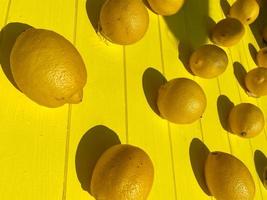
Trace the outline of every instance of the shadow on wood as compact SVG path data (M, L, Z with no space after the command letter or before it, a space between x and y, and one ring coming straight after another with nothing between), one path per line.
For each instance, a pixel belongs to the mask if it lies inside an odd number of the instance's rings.
M142 82L143 86L143 90L147 101L152 110L158 115L160 115L157 105L157 101L158 93L159 88L167 82L167 81L163 75L160 72L153 68L149 67L150 68L147 68L143 74Z
M76 167L76 171L78 179L81 185L82 189L90 193L90 187L93 170L97 161L105 150L106 150L112 146L118 144L120 144L120 141L118 135L110 129L102 125L99 125L92 128L84 134L80 141L78 146L77 148L75 161Z
M249 25L252 32L256 40L259 47L262 48L266 45L264 41L262 36L262 32L265 26L267 26L267 1L265 0L257 0L260 6L260 12L258 18L257 17L256 21Z
M225 16L225 17L228 16L230 9L230 5L227 0L220 0L220 5Z
M207 20L207 33L209 38L211 38L211 31L216 24L216 22L210 17L208 17Z
M264 168L267 167L267 159L265 155L260 150L256 150L254 153L254 162L257 173L263 185L264 181L263 183L264 179L263 181L264 173Z
M184 66L187 71L192 74L190 69L188 65L190 56L193 51L200 46L207 43L209 30L207 29L210 25L209 14L209 4L208 0L191 0L189 1L185 1L185 5L183 7L179 12L174 15L168 16L164 16L164 19L169 29L179 42L178 49L179 52L178 57Z
M249 43L248 46L250 54L255 64L257 65L257 55L258 51L257 50L254 46L253 44Z
M86 7L87 15L92 25L96 32L98 32L99 26L99 20L101 8L105 1L106 0L87 0L86 3Z
M206 160L210 151L202 141L196 138L194 138L191 142L189 151L190 155L190 160L192 169L194 173L196 179L199 185L203 191L204 192L208 195L211 196L211 195L208 188L207 187L205 179L204 169Z
M0 63L2 67L2 69L8 79L12 85L18 89L13 77L10 66L10 55L13 47L16 41L16 40L21 33L30 28L33 28L29 25L21 23L18 23L14 22L16 23L10 23L8 24L1 30L0 35Z
M217 110L219 117L219 118L222 128L228 132L231 132L230 127L229 129L228 119L230 112L234 106L234 105L227 96L224 95L220 95L217 100Z
M144 4L147 8L148 9L152 12L156 14L157 14L151 7L147 0L142 0Z
M237 80L239 84L246 93L247 90L245 82L245 77L247 73L245 69L242 64L238 62L234 62L233 65L234 69L234 73L235 77Z
M178 46L179 56L178 56L180 61L182 62L184 67L187 71L189 73L193 75L194 75L190 67L189 62L190 57L193 52L193 51L187 44L182 42L183 41L180 41Z

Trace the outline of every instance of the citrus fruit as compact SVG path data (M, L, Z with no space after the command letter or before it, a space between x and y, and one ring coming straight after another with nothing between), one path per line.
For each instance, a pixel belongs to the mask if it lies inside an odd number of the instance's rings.
M62 36L52 31L41 29L30 28L20 34L16 41L12 50L10 58L11 70L15 81L19 89L27 96L34 101L41 105L49 107L57 107L67 103L78 103L82 101L83 91L83 87L85 86L87 77L86 69L82 58L79 53L71 43Z
M141 149L137 147L130 145L119 144L111 147L104 152L101 156L97 162L95 167L93 171L91 183L91 192L94 197L98 200L143 200L147 199L153 183L154 170L152 162L147 154Z
M194 81L186 78L177 78L170 81L160 87L158 95L157 103L161 116L171 122L179 124L184 124L191 123L201 118L205 110L206 106L206 97L204 92L200 86Z

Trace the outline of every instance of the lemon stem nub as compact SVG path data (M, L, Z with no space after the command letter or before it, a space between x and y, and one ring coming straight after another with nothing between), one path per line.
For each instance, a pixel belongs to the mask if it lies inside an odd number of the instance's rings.
M243 131L239 134L244 137L248 134L244 131Z
M75 104L80 103L82 101L83 95L83 91L81 90L75 93L69 98L68 103Z

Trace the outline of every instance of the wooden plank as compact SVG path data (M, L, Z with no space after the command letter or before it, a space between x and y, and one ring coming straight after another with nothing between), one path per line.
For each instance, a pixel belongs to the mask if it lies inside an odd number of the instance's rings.
M107 42L95 32L94 27L97 28L97 14L103 0L57 1L48 0L43 2L15 0L9 5L9 0L0 0L0 26L4 27L7 23L18 22L17 24L9 24L0 34L0 63L3 68L0 74L0 126L0 169L2 173L0 180L0 199L50 200L67 199L94 199L89 193L90 174L97 159L106 148L118 143L129 143L143 148L152 158L155 168L155 180L149 199L168 199L175 200L194 199L203 200L210 199L203 177L203 163L208 152L217 150L231 153L243 161L252 173L256 186L256 199L267 199L267 192L260 179L262 168L267 162L267 129L257 137L247 140L238 137L226 131L226 111L234 104L249 102L259 106L267 117L267 96L256 99L248 97L239 82L246 71L256 67L253 58L253 45L257 51L261 45L253 35L262 22L258 20L256 26L247 27L244 39L237 45L226 50L230 62L226 72L217 79L205 80L190 74L186 68L186 62L193 50L203 44L208 43L207 36L209 27L224 17L220 3L224 1L191 0L187 2L183 9L176 15L169 17L160 17L150 11L150 26L145 38L136 44L124 47ZM63 35L76 45L86 63L88 74L88 82L84 91L84 98L82 104L70 106L66 105L57 109L48 109L35 104L14 87L6 66L8 61L8 45L10 51L13 37L26 26L20 23L24 23L35 27L51 29ZM155 103L158 87L167 79L186 77L197 81L203 88L207 96L208 105L202 119L190 125L175 125L159 117ZM231 5L234 0L228 0Z
M0 2L1 8L0 6L0 11L2 14L0 18L0 23L1 27L3 26L5 22L7 17L10 4L10 0L1 0Z
M126 74L127 84L127 95L128 129L128 142L144 149L150 156L153 161L155 169L155 176L153 188L149 197L149 199L176 199L175 195L174 180L172 164L171 146L169 137L168 128L166 121L160 118L151 108L146 95L155 95L154 101L150 102L156 107L156 98L157 92L155 87L149 88L149 83L150 85L152 80L158 86L163 83L164 78L160 72L162 63L161 59L161 55L159 31L158 16L151 12L149 12L150 16L150 22L149 29L144 38L139 42L134 45L125 47Z
M261 151L264 155L265 153L266 156L267 152L267 151L266 129L259 134L259 135L251 139L250 138L250 143L252 151L253 166L252 169L254 172L255 183L259 186L259 190L263 199L267 199L267 192L260 179L261 175L262 176L263 172L261 172L257 171L258 165L260 165L255 162L256 156L256 151ZM243 60L244 68L247 72L255 68L256 67L255 62L253 56L254 56L251 52L250 46L249 44L255 45L256 47L256 40L250 29L247 29L247 33L244 38L242 42L243 46L241 54L246 56ZM241 88L242 92L242 94L241 98L247 102L253 103L255 105L261 108L266 118L266 111L265 107L267 102L262 99L264 98L254 98L250 97L246 94L244 89Z
M49 109L38 105L30 100L15 88L9 80L5 73L0 73L0 79L1 91L0 96L1 100L0 111L0 122L1 126L0 135L0 166L1 171L0 186L0 198L17 200L22 199L29 200L33 199L44 200L50 199L57 200L62 198L62 194L64 171L65 147L67 129L68 105L55 109ZM6 56L1 58L1 66L6 69L8 66L8 54L12 47L12 41L15 35L25 27L21 22L39 28L47 28L58 32L66 37L71 41L73 37L74 15L74 1L56 1L49 0L41 3L33 0L25 1L19 0L15 0L11 2L7 20L8 25L2 30L1 51ZM1 10L3 4L1 0ZM16 23L9 24L12 22L20 22Z
M163 70L168 80L173 78L182 77L186 77L191 79L195 79L188 71L188 59L193 50L206 42L206 31L203 27L203 21L207 15L208 11L208 1L204 1L200 6L198 1L187 1L180 12L173 16L160 18L162 44L163 66ZM172 141L174 166L176 183L177 199L210 199L206 193L208 192L204 182L204 177L202 172L204 165L205 157L208 152L208 150L201 140L203 136L201 121L194 122L196 123L185 125L177 125L170 123L170 134ZM199 84L203 87L203 83ZM208 90L207 86L204 90ZM188 183L190 183L190 187L188 187Z
M112 145L126 142L126 127L125 116L126 112L125 97L123 50L122 46L112 44L106 41L96 33L93 25L98 25L97 15L103 1L98 1L84 0L78 2L78 10L76 34L76 45L83 57L86 64L88 75L88 81L84 91L84 98L82 103L76 106L72 106L70 125L70 135L68 153L68 160L67 173L66 186L63 197L70 200L76 199L85 200L95 199L90 194L90 180L93 168L97 160L103 151ZM87 3L87 10L85 9Z
M227 78L229 84L230 79L232 78L231 82L237 86L237 90L231 92L236 94L236 96L232 98L233 103L236 104L243 102L249 102L257 105L257 101L254 98L248 97L244 90L243 79L246 71L248 71L248 66L252 64L252 60L250 57L248 45L246 43L251 40L251 36L249 36L249 30L246 25L246 33L243 39L238 44L233 47L229 48L231 58L233 67L232 70L232 75L229 74ZM260 185L258 176L255 168L254 157L254 149L258 146L257 143L258 137L262 137L261 135L254 139L244 139L236 136L232 134L229 134L230 138L231 147L233 155L237 156L238 158L244 162L249 169L254 179L256 186L256 194L255 199L265 199L262 193L262 186ZM229 86L227 90L226 82L222 80L220 83L220 87L226 92L229 88ZM235 1L229 1L230 5ZM260 142L262 143L266 141L264 140Z

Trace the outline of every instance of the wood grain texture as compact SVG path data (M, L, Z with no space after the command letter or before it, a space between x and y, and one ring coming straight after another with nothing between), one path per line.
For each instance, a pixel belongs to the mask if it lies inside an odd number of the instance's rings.
M255 99L247 96L243 83L243 79L246 72L256 67L253 56L260 46L255 35L255 29L247 26L245 35L241 42L230 48L224 48L229 58L229 64L225 72L216 79L202 79L191 74L188 68L188 60L192 52L201 45L211 43L208 36L211 27L226 16L223 12L227 7L221 5L233 4L233 0L188 0L181 11L173 16L165 17L159 16L149 10L150 23L148 31L143 39L134 45L126 46L115 45L107 41L97 32L99 11L104 0L48 0L44 1L26 0L0 0L0 24L1 28L0 39L0 97L1 101L0 108L0 200L33 200L71 200L75 199L86 200L94 200L90 193L90 178L95 164L100 155L110 146L120 143L127 143L140 147L146 151L153 161L155 169L155 179L149 200L205 200L212 199L205 184L203 169L206 156L211 151L221 151L231 153L244 162L251 172L256 185L256 200L267 200L267 191L260 180L262 165L267 162L267 128L258 136L251 139L243 139L230 133L227 124L227 114L234 105L243 102L250 102L260 107L267 117L267 97ZM15 37L28 26L53 30L61 34L75 45L85 61L88 74L88 81L84 90L83 102L77 105L68 105L55 109L50 109L37 105L22 94L14 85L8 64L8 55ZM207 108L201 119L190 125L175 125L161 118L157 109L156 102L158 88L167 81L178 77L186 77L196 81L203 89L207 97Z
M1 57L1 62L2 70L0 74L0 84L1 89L0 96L1 100L0 111L0 122L1 126L0 135L0 169L1 173L0 184L0 198L4 200L9 199L17 200L22 199L28 200L35 199L43 200L52 199L62 199L63 182L65 159L65 148L67 128L68 112L68 104L58 109L50 109L40 106L33 102L14 87L6 74L9 63L9 58ZM37 1L23 1L17 0L10 3L5 23L2 23L1 54L8 56L12 43L10 40L14 40L14 35L28 24L37 28L45 28L56 31L64 36L71 41L73 37L74 11L74 1L47 1L43 2ZM1 10L3 4L1 0Z

